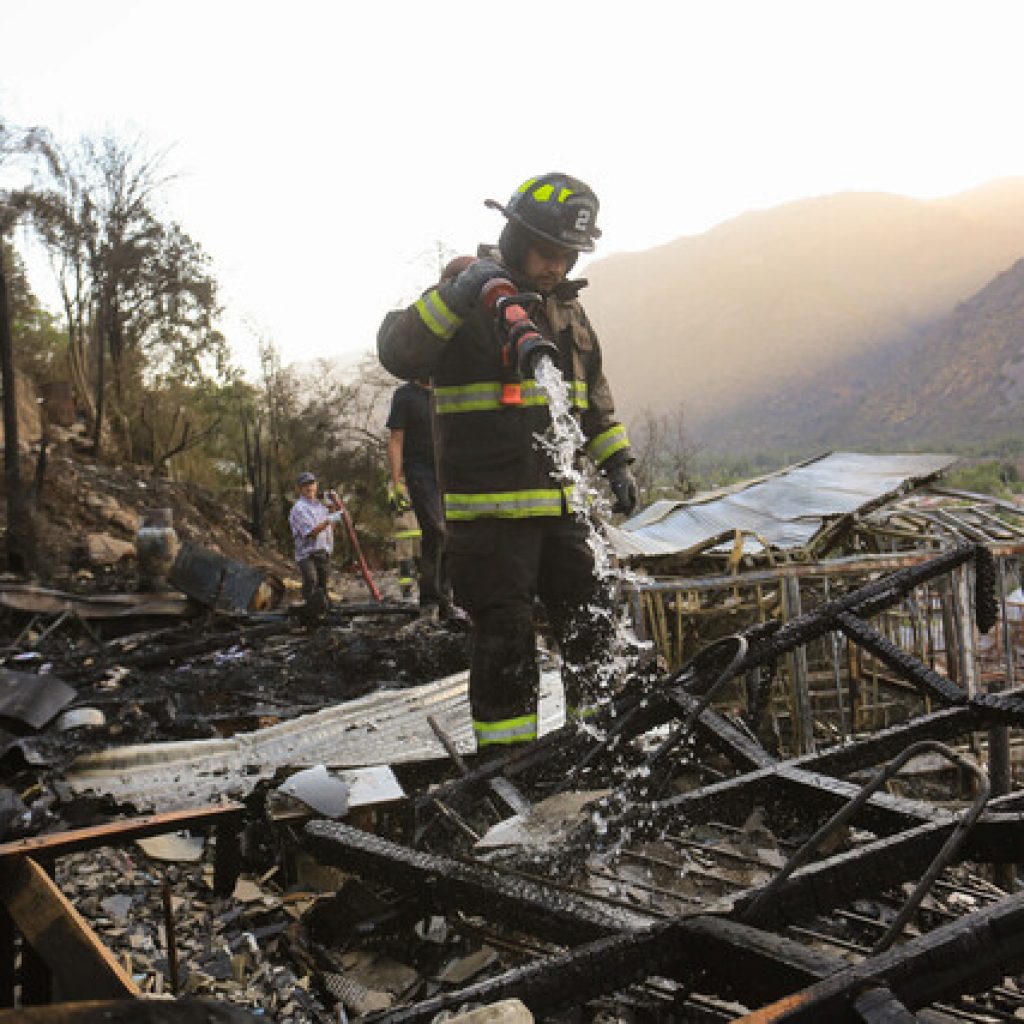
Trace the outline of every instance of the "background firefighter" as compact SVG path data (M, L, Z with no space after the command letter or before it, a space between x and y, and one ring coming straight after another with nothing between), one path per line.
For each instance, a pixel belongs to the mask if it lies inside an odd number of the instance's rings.
M450 607L445 560L445 528L436 472L430 402L430 383L425 380L416 380L398 387L394 393L386 425L389 429L388 458L390 479L388 497L390 511L400 515L411 507L420 531L420 553L418 567L419 603L422 615L433 618L448 614Z
M533 741L537 736L538 671L533 618L534 597L542 600L559 643L568 714L578 713L598 695L587 690L610 655L613 626L607 589L597 577L585 526L570 509L572 486L554 478L551 458L535 440L551 423L543 392L522 382L529 399L513 407L503 403L502 341L493 315L481 304L481 291L496 279L509 279L519 290L537 292L542 298L529 312L537 330L557 348L557 364L569 387L590 458L607 477L616 499L612 511L631 512L636 505L636 485L629 467L632 457L626 433L614 416L613 398L603 373L600 345L576 295L586 282L566 280L580 252L593 251L599 200L585 183L558 172L525 181L506 206L487 201L508 219L496 247L481 247L478 258L451 280L443 280L402 313L385 319L378 336L378 351L384 367L403 379L433 378L439 467L447 527L448 567L456 601L471 615L473 646L470 675L471 710L479 749Z

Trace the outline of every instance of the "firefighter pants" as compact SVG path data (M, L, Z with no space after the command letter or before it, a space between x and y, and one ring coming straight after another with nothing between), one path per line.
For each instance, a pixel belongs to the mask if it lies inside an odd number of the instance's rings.
M455 521L448 523L448 565L456 603L467 611L472 621L472 649L470 669L470 704L478 747L529 742L537 738L537 707L539 683L533 615L535 597L543 602L560 648L568 715L592 701L611 656L614 625L608 588L595 576L594 555L587 541L587 528L570 514L552 517Z
M405 473L407 486L414 513L421 532L421 546L419 562L419 602L421 606L440 605L446 612L450 603L448 576L445 557L445 526L442 510L442 502L436 479L432 470L419 471L407 467Z

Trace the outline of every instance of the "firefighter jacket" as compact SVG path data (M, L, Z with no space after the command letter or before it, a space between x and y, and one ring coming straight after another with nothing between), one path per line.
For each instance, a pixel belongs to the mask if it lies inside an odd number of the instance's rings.
M388 314L378 335L378 353L385 368L402 379L432 378L434 389L438 467L447 520L557 516L571 508L572 485L552 479L553 462L535 439L551 425L546 396L531 378L522 382L522 405L501 404L503 374L498 326L491 315L479 307L464 319L451 313L435 287L401 313ZM558 345L560 369L570 388L572 406L586 440L585 452L604 472L625 461L633 461L625 429L615 418L612 394L603 373L600 344L576 295L585 282L564 282L530 314L541 333Z

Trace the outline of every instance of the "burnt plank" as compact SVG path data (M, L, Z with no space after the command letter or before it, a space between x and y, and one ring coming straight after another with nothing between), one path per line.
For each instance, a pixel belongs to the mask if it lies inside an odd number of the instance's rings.
M44 870L31 858L23 857L0 866L0 899L17 928L38 957L45 962L63 998L72 999L95 998L131 998L141 994L133 982Z
M784 762L777 767L776 775L779 782L794 788L794 802L808 801L827 808L833 812L853 800L861 791L862 787L825 774L798 769ZM885 792L876 792L863 808L863 822L870 828L898 831L924 821L949 820L949 812L927 802L893 796ZM803 797L798 795L802 789Z
M950 923L816 983L740 1019L743 1024L767 1024L829 1021L835 1024L858 1024L862 1019L853 1007L853 996L873 986L886 986L897 1000L911 1011L990 986L1004 975L1019 972L1024 965L1024 894L1008 897L990 907Z
M859 995L853 1002L853 1008L859 1020L867 1024L917 1024L917 1019L886 987L880 986L871 988Z
M764 922L771 924L793 923L824 913L853 900L919 878L943 846L955 825L954 819L923 824L897 835L846 851L798 870L780 889L773 906L766 911ZM1024 845L1024 814L984 812L965 840L955 859L993 863L1016 862ZM740 917L759 893L758 889L738 894L734 900L735 911Z
M837 622L846 636L906 680L914 684L924 696L946 705L958 705L966 703L968 699L967 692L951 680L940 675L908 652L895 645L887 638L857 616L844 612L837 617Z
M749 772L743 775L652 803L634 802L610 819L610 832L617 837L626 827L637 838L656 836L666 828L689 822L701 822L712 816L719 820L743 819L754 805L771 805L807 820L824 820L856 795L860 787L824 774L803 770L794 766L807 761L800 759ZM929 804L876 793L861 812L860 820L866 828L889 833L901 831L920 822L933 820L943 814Z
M338 822L314 819L303 828L305 843L318 860L382 880L436 905L458 907L554 941L581 942L621 932L645 930L652 918L625 910L613 910L607 904L544 882L509 875L481 865L415 851Z
M773 632L765 639L752 643L749 652L736 668L737 675L821 636L833 629L840 615L849 611L866 619L898 602L904 595L928 580L949 572L973 557L979 545L970 544L959 546L924 564L903 569L878 579L791 620Z
M132 818L74 830L31 837L0 845L0 867L25 856L46 856L51 858L106 845L112 845L187 828L202 828L217 825L227 826L228 821L240 822L243 806L234 802L200 808L167 812L161 814Z
M707 743L726 757L738 770L747 771L772 766L777 760L758 743L742 732L715 710L707 708L694 721L694 731ZM684 692L677 690L671 695L685 714L690 715L699 705L700 701Z
M636 980L655 975L670 976L684 983L711 981L719 995L742 992L754 1001L773 999L797 986L809 985L842 969L845 962L810 949L797 942L722 918L703 916L657 925L643 934L613 936L587 943L569 952L544 958L456 991L444 993L410 1006L397 1008L374 1019L376 1024L425 1024L442 1011L456 1009L467 1003L489 1003L516 997L532 1011L544 1016L559 1008L573 1006L613 992Z
M970 705L948 708L919 717L907 723L881 730L857 741L788 760L784 764L829 775L842 776L854 771L871 768L891 759L913 744L923 739L945 740L964 735L983 727L987 717L987 709L979 708L973 700Z
M1021 862L1021 852L1024 848L1024 814L1018 812L1006 813L986 809L965 840L961 859L991 864L1016 864ZM993 800L988 806L992 807L997 804Z

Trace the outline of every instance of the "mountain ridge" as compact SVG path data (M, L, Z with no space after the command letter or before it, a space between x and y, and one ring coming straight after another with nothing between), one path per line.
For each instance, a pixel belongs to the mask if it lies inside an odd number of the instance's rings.
M771 405L792 383L858 367L868 385L874 360L884 368L915 340L1024 255L1024 178L1007 178L941 199L915 199L888 193L841 193L812 197L736 216L699 235L686 236L645 252L611 255L588 266L587 310L602 340L607 371L624 418L675 410L681 403L697 440L704 442L734 415L753 404Z

